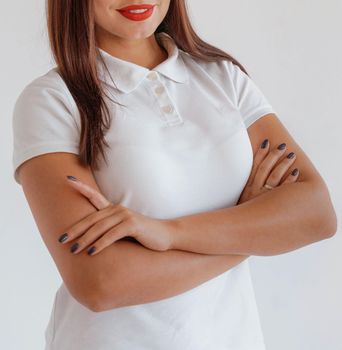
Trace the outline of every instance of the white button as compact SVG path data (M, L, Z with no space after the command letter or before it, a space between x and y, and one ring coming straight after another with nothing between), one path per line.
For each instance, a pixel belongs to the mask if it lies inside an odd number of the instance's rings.
M163 86L159 86L155 89L155 93L159 95L163 93L164 89L165 90Z
M165 113L170 113L174 110L173 106L169 105L165 106L162 107L162 108Z
M147 78L151 80L156 80L157 79L157 75L156 72L152 71L153 72L148 73Z

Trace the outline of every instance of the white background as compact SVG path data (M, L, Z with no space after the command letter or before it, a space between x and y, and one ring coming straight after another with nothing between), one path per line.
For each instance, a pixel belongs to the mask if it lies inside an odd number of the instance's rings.
M341 24L342 2L338 0L288 0L284 2L267 0L211 1L193 0L188 3L191 19L196 30L203 39L230 53L241 62L276 110L279 117L298 143L310 158L327 183L340 221L342 208L341 183L342 118L340 104L342 97L342 71ZM12 174L12 140L11 119L14 102L23 87L37 76L45 73L53 64L49 51L45 26L44 0L29 0L25 1L5 1L0 14L1 64L0 94L2 111L0 121L0 154L1 184L0 221L1 243L0 266L1 283L0 294L0 343L2 348L8 350L43 350L45 329L50 314L54 294L61 281L59 274L39 234L20 186L15 183ZM316 243L286 254L269 257L250 257L250 263L266 344L268 350L342 350L342 281L341 226L339 231L333 238Z

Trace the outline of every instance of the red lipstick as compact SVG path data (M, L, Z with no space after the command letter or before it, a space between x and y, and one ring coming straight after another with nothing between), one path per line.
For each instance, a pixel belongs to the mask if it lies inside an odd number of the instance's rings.
M129 19L131 20L138 21L144 20L151 16L155 5L143 4L139 5L130 5L116 10L119 12L124 16ZM130 10L137 11L134 13L135 12L130 12Z

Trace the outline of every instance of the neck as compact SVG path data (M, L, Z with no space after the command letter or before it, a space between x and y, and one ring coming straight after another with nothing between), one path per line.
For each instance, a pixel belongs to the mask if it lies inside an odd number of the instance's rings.
M140 39L131 39L129 40L115 36L110 33L106 32L99 28L97 28L97 46L111 55L120 59L151 69L159 64L168 58L168 52L161 46L159 44L154 34L146 38Z

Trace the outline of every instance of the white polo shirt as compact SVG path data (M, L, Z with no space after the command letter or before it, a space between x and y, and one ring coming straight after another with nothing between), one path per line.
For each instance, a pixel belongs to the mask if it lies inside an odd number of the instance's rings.
M99 75L105 87L115 100L126 106L120 106L106 99L111 111L112 125L105 137L111 149L107 149L108 166L102 161L100 170L93 172L103 194L114 203L119 203L150 217L161 218L173 218L235 205L248 179L253 164L253 152L246 128L256 120L274 110L254 82L234 64L227 60L208 62L195 58L178 48L169 34L161 33L162 44L168 52L168 58L152 70L117 58L100 49L113 79L101 67L99 59ZM73 298L63 282L57 291L46 332L46 350L265 350L264 342L247 259L237 266L194 288L178 295L158 301L118 308L99 313L92 312ZM80 117L74 101L64 82L54 67L28 84L17 99L13 115L13 174L16 181L21 183L15 170L24 161L40 154L59 151L79 154Z

